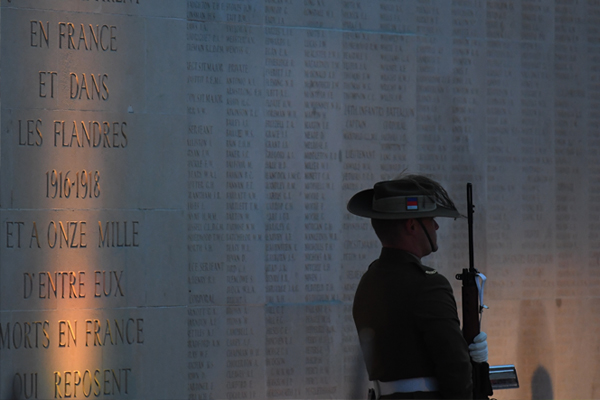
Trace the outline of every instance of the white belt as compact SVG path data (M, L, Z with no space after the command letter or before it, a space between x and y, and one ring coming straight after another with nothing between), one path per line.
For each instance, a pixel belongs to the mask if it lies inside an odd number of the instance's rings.
M394 393L406 393L422 391L423 392L430 392L438 390L438 383L436 378L432 377L421 377L417 378L403 379L389 382L373 381L377 397Z

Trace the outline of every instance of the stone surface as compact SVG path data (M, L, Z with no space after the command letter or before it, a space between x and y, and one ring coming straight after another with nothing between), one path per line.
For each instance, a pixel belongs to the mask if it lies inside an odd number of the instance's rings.
M1 0L0 119L0 399L81 397L165 399L257 398L364 398L367 380L351 316L352 295L363 272L378 254L379 244L367 221L346 213L345 204L352 194L405 171L430 174L446 186L461 210L465 210L465 182L474 183L476 266L488 276L483 329L488 333L491 364L516 363L522 388L495 394L503 398L596 398L598 371L598 302L599 188L600 5L554 1L343 1L293 0L195 1ZM450 278L467 265L466 221L440 221L440 251L424 261ZM96 47L92 33L102 34Z

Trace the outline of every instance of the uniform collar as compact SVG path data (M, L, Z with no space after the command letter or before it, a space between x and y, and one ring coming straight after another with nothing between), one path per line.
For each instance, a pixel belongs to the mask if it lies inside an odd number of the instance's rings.
M383 247L380 256L379 260L386 264L396 264L405 263L416 264L421 270L427 274L435 274L436 270L432 268L426 266L422 264L420 259L416 256L404 250L393 248L387 247Z
M415 261L421 264L420 258L413 254L405 250L388 247L382 247L380 258L385 259L389 259L399 261Z

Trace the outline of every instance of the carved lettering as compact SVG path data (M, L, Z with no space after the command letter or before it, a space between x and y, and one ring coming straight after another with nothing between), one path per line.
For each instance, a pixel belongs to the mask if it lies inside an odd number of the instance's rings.
M98 346L132 344L144 344L144 322L143 318L128 318L127 320L123 319L114 319L112 320L106 319L104 323L97 319L85 319L85 325L86 347L91 346Z
M85 271L76 272L72 271L57 271L53 272L43 271L37 274L38 278L35 277L36 273L23 273L24 283L23 295L25 299L30 299L34 291L34 286L38 286L37 295L38 299L78 298L85 298Z
M0 349L41 348L48 348L50 344L49 329L50 325L49 321L21 322L10 322L0 323Z
M86 221L58 221L58 225L55 221L50 221L47 232L47 238L49 247L54 248L58 245L59 248L63 248L63 245L68 248L83 248L87 247L85 240L86 233L85 231Z
M98 221L99 235L98 247L102 248L105 247L139 247L139 221L107 221L104 226L104 229L101 221Z
M106 51L117 52L117 39L116 35L117 27L113 25L96 25L88 24L86 25L82 23L77 26L71 22L58 22L58 47L61 49L65 48L69 50ZM32 33L32 43L33 41L33 31ZM33 30L33 21L32 22L32 32Z
M42 21L38 21L32 20L30 23L30 47L44 47L49 48L49 34L50 26L47 20L45 27Z
M128 138L126 130L127 122L91 121L72 121L72 124L62 120L54 120L54 147L85 148L125 148L128 144Z
M88 198L96 198L100 196L100 175L99 171L89 172L85 170L73 172L71 171L59 171L54 170L46 172L46 198L79 198L83 199Z
M43 136L41 131L42 125L42 119L22 121L19 118L18 123L18 142L19 146L41 146L43 142Z
M25 223L20 221L16 222L10 221L6 221L6 248L21 248L21 228ZM16 229L16 239L12 236L15 234Z
M73 324L68 320L60 320L58 323L58 347L71 347L71 341L74 347L78 343L76 342L77 336L77 320L73 320ZM64 338L62 338L66 336L66 342Z
M124 297L123 289L121 285L121 280L123 275L123 271L94 271L94 297L107 297L112 296L116 297L119 296ZM106 272L108 272L108 278L106 273ZM114 282L114 289L113 286L113 280Z
M131 378L132 368L120 368L116 369L107 369L86 370L82 372L77 370L69 371L54 371L54 398L76 398L80 389L80 397L88 398L93 395L94 397L105 396L113 396L123 394L128 394L129 389L128 385Z
M37 229L37 225L35 221L32 224L32 229L30 239L29 248L32 248L33 240L35 237L37 248L41 248L39 237Z
M34 398L38 398L38 373L37 372L33 373L16 373L13 379L13 395L17 398L22 398L27 399Z
M50 94L49 98L54 98L55 79L58 75L58 72L52 71L39 71L39 98L46 98L48 94ZM49 93L48 93L47 90L46 85L49 79L50 86Z
M27 247L27 235L29 234L29 248L39 248L43 246L52 249L79 249L88 247L87 239L88 235L86 221L56 221L52 220L48 222L46 233L40 236L36 222L12 221L6 221L5 230L6 240L3 244L9 249L15 249ZM99 221L99 247L140 247L139 230L139 221L108 221L104 226Z
M87 100L92 100L96 99L106 101L109 97L109 90L107 85L108 81L108 74L97 74L89 73L89 78L85 73L81 73L81 78L77 73L71 72L70 74L70 99L75 99L80 100L83 98Z

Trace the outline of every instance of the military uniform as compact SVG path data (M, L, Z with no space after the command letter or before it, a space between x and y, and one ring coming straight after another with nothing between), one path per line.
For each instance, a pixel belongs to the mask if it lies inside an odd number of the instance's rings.
M370 379L385 382L415 378L436 378L439 389L419 398L454 398L467 399L472 398L472 387L471 364L467 345L461 333L455 300L448 280L433 269L423 265L418 258L402 250L383 247L379 260L372 263L362 278L357 289L353 307L353 314ZM418 398L407 394L400 398Z
M450 398L469 399L473 397L472 367L468 346L461 332L455 300L448 280L433 269L422 265L421 258L437 250L437 217L456 218L462 217L446 191L438 182L421 175L408 175L395 180L378 182L373 187L356 193L349 201L347 207L349 212L360 217L370 218L374 229L383 246L379 259L372 263L358 285L353 306L353 315L370 380L373 381L378 396L382 398Z

